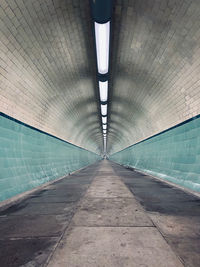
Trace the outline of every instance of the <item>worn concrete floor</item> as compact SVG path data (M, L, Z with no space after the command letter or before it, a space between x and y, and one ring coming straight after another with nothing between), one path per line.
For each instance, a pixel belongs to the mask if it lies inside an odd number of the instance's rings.
M200 199L155 179L137 172L128 170L114 163L107 161L101 161L59 181L38 192L34 193L20 203L0 213L0 267L23 266L27 267L42 266L55 267L59 266L68 267L109 267L150 266L154 267L187 266L200 266Z

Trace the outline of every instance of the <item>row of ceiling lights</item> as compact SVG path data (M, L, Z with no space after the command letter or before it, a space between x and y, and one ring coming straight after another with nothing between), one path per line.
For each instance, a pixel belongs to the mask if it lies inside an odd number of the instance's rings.
M97 62L98 72L100 75L104 75L108 73L109 63L109 55L110 33L110 22L105 23L101 24L95 22L95 36L96 46ZM101 107L102 124L103 132L104 153L106 153L107 135L107 123L108 101L108 80L105 80L101 81L101 76L98 77L100 77L98 82Z
M95 41L96 47L97 67L98 73L97 78L98 76L98 85L100 100L100 105L102 124L102 130L104 149L104 153L106 153L107 138L108 118L108 89L109 83L108 79L109 65L109 58L110 36L110 24L112 8L112 0L92 0L92 10L94 22Z

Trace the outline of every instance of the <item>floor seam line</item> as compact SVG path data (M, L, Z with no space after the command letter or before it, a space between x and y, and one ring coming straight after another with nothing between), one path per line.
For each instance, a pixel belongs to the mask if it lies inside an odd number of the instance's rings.
M63 237L67 231L72 225L71 225L73 218L79 209L81 207L79 206L82 201L87 193L92 184L94 179L95 179L96 172L95 172L92 180L85 193L84 194L79 200L77 204L77 208L74 213L69 222L69 223L64 229L56 245L48 257L46 261L43 266L45 267L49 267L48 266L53 256L61 241Z
M106 225L100 226L96 225L98 226L87 226L77 225L73 225L74 228L80 228L78 227L85 228L156 228L154 225L150 226L116 226L112 225L114 226L110 225L112 226Z
M156 223L154 223L153 219L149 216L148 211L144 209L144 208L137 199L134 194L128 187L124 181L121 179L123 179L123 175L119 175L121 176L118 175L118 176L134 197L136 200L147 214L148 217L152 223L155 228L162 237L169 247L174 254L180 261L183 265L184 266L186 266L183 259L175 252L166 239L166 238L162 233L158 226L157 227ZM125 168L125 167L119 164L120 166ZM117 171L115 171L116 175L117 175Z

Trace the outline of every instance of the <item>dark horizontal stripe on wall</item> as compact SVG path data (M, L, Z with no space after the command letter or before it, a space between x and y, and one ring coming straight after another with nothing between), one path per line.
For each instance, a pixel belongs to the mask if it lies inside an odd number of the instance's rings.
M141 170L150 174L192 190L200 192L200 116L198 115L156 135L149 138L113 154L110 159L122 165Z
M190 122L191 121L195 120L199 118L200 118L200 114L199 114L195 116L180 123L165 130L149 137L136 143L124 148L125 149L123 149L112 154L113 155L114 155L125 150L141 143L151 139L162 134L174 129Z
M67 175L75 171L91 164L101 159L100 156L95 153L75 145L52 135L24 123L5 114L1 113L0 116L0 201L2 201L37 187L41 185Z

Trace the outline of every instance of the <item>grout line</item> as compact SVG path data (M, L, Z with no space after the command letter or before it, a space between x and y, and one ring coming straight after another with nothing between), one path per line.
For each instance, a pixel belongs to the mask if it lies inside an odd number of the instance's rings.
M115 198L124 199L133 199L133 197L88 197L90 196L86 197L88 196L84 197L87 199L103 199L101 198L106 199L111 199Z
M84 198L89 199L133 199L133 197L116 197L118 196L114 197L87 197L87 196Z
M103 227L108 228L156 228L156 226L154 225L144 226L146 225L142 226L138 226L130 225L125 226L127 225L118 225L120 226L112 225L88 225L90 226L82 225L73 225L74 228L79 228L77 227L86 228L105 228Z
M46 213L48 214L43 213L41 214L21 214L11 215L13 214L6 215L2 215L1 214L0 219L2 218L6 218L10 217L8 218L21 217L40 216L59 216L68 215L65 213L55 213L57 214L53 213Z
M52 238L57 240L59 237L59 235L54 235L50 236L32 236L16 237L12 237L0 238L0 241L5 241L9 240L7 241L23 240L26 239L24 240L37 239L35 240L40 239L47 239Z

